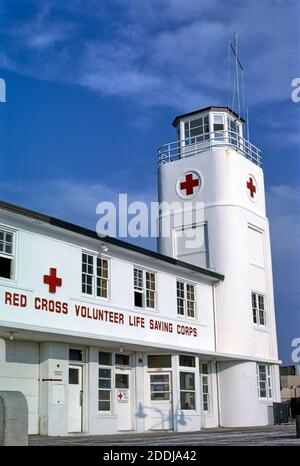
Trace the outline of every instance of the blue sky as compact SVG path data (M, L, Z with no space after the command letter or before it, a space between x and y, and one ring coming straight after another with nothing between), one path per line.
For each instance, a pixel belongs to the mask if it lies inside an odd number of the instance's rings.
M227 48L235 27L239 28L239 51L245 70L245 88L250 117L250 141L263 150L263 156L272 241L276 305L280 355L286 363L290 363L291 339L300 336L299 258L300 244L300 167L299 158L300 136L299 120L300 105L291 101L291 80L300 76L299 5L297 0L251 0L247 2L231 0L80 0L60 1L2 0L0 7L0 74L7 82L7 103L0 105L0 148L1 154L0 191L2 199L94 228L96 223L95 206L100 200L114 200L118 192L127 192L130 199L156 201L156 151L158 146L176 139L171 122L175 115L210 105L227 105ZM154 240L142 240L140 244L154 248Z

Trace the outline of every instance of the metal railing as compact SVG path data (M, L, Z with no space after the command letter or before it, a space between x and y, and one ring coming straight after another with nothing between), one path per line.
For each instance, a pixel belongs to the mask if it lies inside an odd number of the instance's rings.
M242 154L246 158L260 167L262 166L262 152L255 146L235 132L231 131L217 131L209 133L169 143L158 148L158 165L160 165L186 157L193 156L214 148L225 147L231 148Z

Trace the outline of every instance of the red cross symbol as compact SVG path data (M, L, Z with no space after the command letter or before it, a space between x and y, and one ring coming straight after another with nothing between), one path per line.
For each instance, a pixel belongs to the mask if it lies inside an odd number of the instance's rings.
M119 400L122 400L123 396L122 392L121 394L120 392L118 395Z
M194 188L198 186L199 186L199 178L193 178L193 174L191 173L185 175L185 181L181 182L180 185L180 190L186 190L186 195L192 195L194 192Z
M56 293L56 288L61 286L62 284L62 279L57 277L57 269L55 268L50 268L50 274L48 275L44 275L44 283L49 285L49 292L52 293Z
M249 189L251 198L254 198L254 193L256 193L256 187L253 182L253 179L250 175L249 180L248 182L247 180L247 189Z

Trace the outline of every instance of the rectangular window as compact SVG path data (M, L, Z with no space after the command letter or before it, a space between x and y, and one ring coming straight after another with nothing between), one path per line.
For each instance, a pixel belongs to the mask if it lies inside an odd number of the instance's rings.
M219 140L221 140L221 142L224 138L224 119L222 114L214 114L213 117L213 125L214 139L218 141Z
M200 366L201 390L202 388L202 406L203 412L209 412L210 410L210 386L209 382L210 372L210 367L209 363L201 363Z
M97 257L96 260L97 260L96 281L96 295L99 297L108 298L108 260Z
M183 282L177 280L177 311L178 315L187 316L185 317L195 318L196 312L196 304L195 289L195 285Z
M99 372L98 399L99 406L98 407L99 411L106 411L110 412L111 410L111 388L112 390L111 383L111 368L99 368Z
M258 394L259 398L271 399L272 397L272 392L271 373L271 369L270 365L262 364L257 364L257 376Z
M180 355L179 358L179 364L180 366L189 367L195 367L195 358L194 356L184 355Z
M88 294L94 296L104 298L108 298L109 265L108 260L85 253L82 253L82 293Z
M123 354L115 354L115 365L121 366L119 365L125 366L129 366L130 362L130 358L129 355Z
M75 349L71 348L69 350L69 360L71 361L78 362L82 362L83 360L83 351L79 349Z
M239 130L239 126L237 122L228 117L227 121L228 125L228 129L229 141L230 143L237 146L239 144L240 140Z
M99 352L99 365L112 366L112 353L106 352Z
M156 309L156 274L152 272L140 269L134 268L134 305L141 308L145 307L151 309Z
M195 403L195 374L191 372L180 372L180 409L185 410L196 410Z
M149 355L148 358L148 368L170 368L171 366L171 356L169 355Z
M266 322L265 303L265 299L264 295L258 293L252 292L252 308L253 322L258 325L261 326L266 326Z
M13 271L14 247L14 237L13 233L2 229L0 229L0 277L10 279L12 278Z
M207 221L203 223L195 224L175 229L173 233L174 237L174 255L181 260L200 267L210 268L209 242L208 241L208 226Z
M171 397L170 374L165 374L159 373L161 374L150 374L150 396L152 401L168 401L172 398Z
M208 116L206 115L193 120L188 121L184 123L185 135L185 145L193 144L199 142L209 139L209 125Z

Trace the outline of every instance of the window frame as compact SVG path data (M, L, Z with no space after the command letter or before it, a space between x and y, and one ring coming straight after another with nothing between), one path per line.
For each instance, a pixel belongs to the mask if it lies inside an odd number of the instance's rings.
M132 360L132 353L124 352L126 353L121 353L114 349L110 350L105 348L100 348L102 349L98 349L98 407L98 413L104 416L107 415L114 415L116 411L115 398L116 393L118 389L116 387L116 370L120 369L131 370L133 369ZM104 401L110 401L110 410L100 410L99 407L100 400L99 398L99 394L101 390L110 391L110 400L101 400ZM110 388L99 388L100 373L100 369L110 369ZM116 354L121 354L129 357L129 365L123 365L119 363L116 363ZM110 355L110 364L105 364L100 362L99 358L101 353L106 353Z
M209 140L210 136L210 125L209 112L207 112L185 120L183 122L183 128L182 126L184 145L187 146L194 144L204 143L204 142ZM203 132L192 136L191 133L194 129L202 128ZM200 125L191 127L191 123L192 123L198 120L202 120L202 123ZM204 131L206 126L208 127L208 131ZM199 140L196 139L199 138Z
M211 366L211 362L209 361L203 361L199 360L200 382L201 404L202 412L206 414L210 414L212 411L212 392L211 375L212 371ZM203 372L203 365L207 365L207 372ZM207 386L207 392L204 392L204 388L203 390L204 385ZM208 407L208 409L204 409L204 404L207 403ZM207 383L204 384L204 378L207 378ZM205 396L206 397L207 397L206 401L204 401Z
M11 281L16 279L16 240L17 238L16 231L4 225L0 225L0 232L4 233L4 234L6 238L6 234L8 234L12 236L12 240L10 244L12 249L11 253L4 251L0 251L0 257L2 257L11 261L10 268L10 277L1 277L0 275L0 280L7 280ZM7 240L0 240L2 241L5 247L6 241Z
M177 316L192 320L196 320L197 318L197 287L196 283L194 283L180 279L181 278L176 278L176 300L177 312ZM194 303L194 316L188 315L188 303ZM194 300L188 299L188 287L193 287L193 294ZM178 284L183 285L183 298L182 296L178 296L178 290L179 292ZM179 307L182 308L182 306L179 306L179 300L183 300L183 313L184 314L178 313Z
M261 400L271 401L273 398L273 383L272 368L270 364L261 363L257 363L257 368L256 366L257 374L257 384L258 398ZM260 367L264 367L265 369L265 380L261 379L260 368ZM266 394L266 396L262 396L261 393L262 390L265 390ZM265 384L265 388L261 388L261 384Z
M111 262L110 258L101 254L96 254L90 251L82 250L81 253L81 294L87 297L91 297L93 298L107 301L110 300L110 291L111 282L110 278L111 268ZM88 257L92 257L92 263L93 271L92 273L84 272L83 269L83 256L85 255ZM107 265L107 277L102 276L104 275L99 276L97 271L98 267L98 260L102 261L106 261ZM98 279L102 280L106 280L107 296L102 296L98 295L98 288L101 289L102 287L98 287ZM93 284L89 285L83 281L83 275L87 275L92 277L92 283ZM89 293L83 290L83 285L92 287L92 293ZM88 262L85 263L88 264Z
M266 295L263 293L252 290L251 293L251 301L252 317L252 321L254 326L260 328L264 328L264 329L268 328L267 316ZM262 298L263 302L263 308L260 308L260 298ZM262 312L264 323L261 323L261 312ZM254 302L253 298L255 297L255 301L256 305L254 307Z
M150 269L144 268L134 264L133 269L133 306L138 309L145 309L151 311L155 311L158 309L157 304L158 290L157 292L158 284L158 273ZM147 288L147 283L150 281L146 278L148 274L153 275L154 279L154 290L150 288ZM135 271L142 273L142 279L141 286L136 286ZM135 303L135 293L140 293L142 301L142 306L137 306ZM153 293L154 297L153 298L154 303L154 307L149 307L148 304L151 298L148 298L148 292Z
M179 369L179 396L180 410L190 412L196 412L197 410L197 406L196 385L196 372L195 370L191 370L191 368L186 367L182 367L182 369ZM194 385L194 389L182 389L181 384L181 374L188 374L193 376ZM193 393L194 397L194 405L192 409L182 407L182 403L181 396L182 393Z

